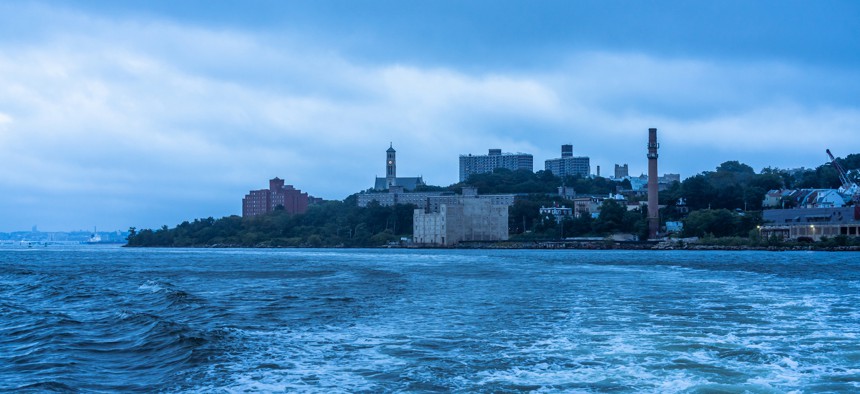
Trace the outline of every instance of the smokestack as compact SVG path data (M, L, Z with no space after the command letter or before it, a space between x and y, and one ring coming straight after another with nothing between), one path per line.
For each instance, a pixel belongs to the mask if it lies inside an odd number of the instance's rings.
M648 160L648 213L649 239L655 239L659 228L658 188L658 175L657 164L659 144L657 142L657 128L649 128L649 133L648 152L647 156Z
M597 177L600 177L600 168L599 164L596 168L596 172L598 173L596 173Z

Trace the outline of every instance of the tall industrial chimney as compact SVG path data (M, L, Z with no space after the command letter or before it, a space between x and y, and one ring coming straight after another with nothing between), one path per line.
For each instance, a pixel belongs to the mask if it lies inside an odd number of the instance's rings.
M657 128L649 128L649 133L648 152L647 156L648 160L648 213L649 239L655 239L659 228L658 186L658 175L657 164L659 144L657 142Z

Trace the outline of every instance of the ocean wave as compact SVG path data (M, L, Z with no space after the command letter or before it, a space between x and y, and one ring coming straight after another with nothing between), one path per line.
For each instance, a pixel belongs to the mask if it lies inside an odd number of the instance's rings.
M49 392L428 392L613 392L628 393L761 392L857 392L860 388L860 285L844 279L855 274L833 273L832 256L780 254L775 261L762 260L762 253L713 254L697 253L586 253L578 251L279 251L132 250L118 249L104 252L27 253L28 260L0 268L0 391ZM807 267L786 270L786 265L808 262ZM834 258L857 269L839 255Z

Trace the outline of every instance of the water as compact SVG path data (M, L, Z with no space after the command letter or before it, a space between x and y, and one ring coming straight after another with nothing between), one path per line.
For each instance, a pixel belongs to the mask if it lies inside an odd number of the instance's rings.
M858 253L764 252L308 250L162 250L88 246L2 249L0 260L0 391L29 392L490 392L752 392L860 392L860 259Z

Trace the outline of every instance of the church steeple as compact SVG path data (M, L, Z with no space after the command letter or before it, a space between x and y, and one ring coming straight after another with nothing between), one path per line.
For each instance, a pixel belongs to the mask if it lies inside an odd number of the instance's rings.
M393 143L391 143L389 148L386 152L386 183L388 187L394 186L396 178L396 152L393 147Z

